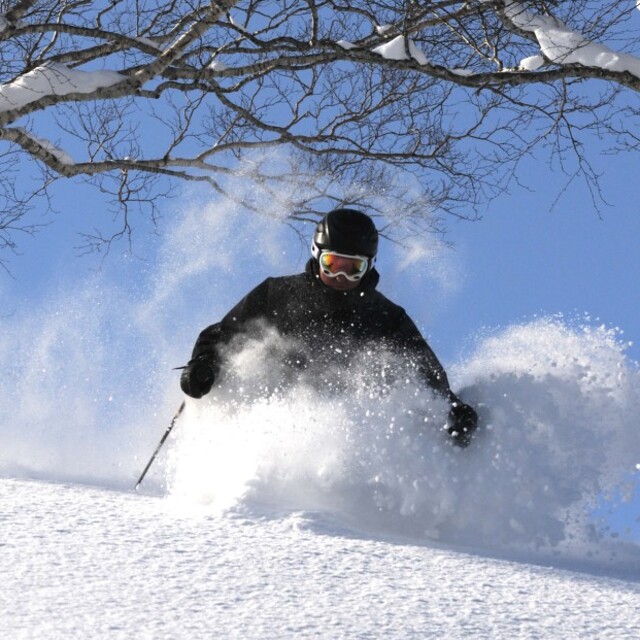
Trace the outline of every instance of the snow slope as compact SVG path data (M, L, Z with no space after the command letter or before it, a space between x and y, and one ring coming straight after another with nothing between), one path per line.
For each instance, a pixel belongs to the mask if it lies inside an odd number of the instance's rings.
M5 638L123 638L398 638L632 638L640 633L640 583L491 557L411 542L356 535L315 513L260 513L237 509L215 514L196 510L187 513L170 500L78 486L6 480L0 481L3 521L0 557L5 568L0 599L0 629Z

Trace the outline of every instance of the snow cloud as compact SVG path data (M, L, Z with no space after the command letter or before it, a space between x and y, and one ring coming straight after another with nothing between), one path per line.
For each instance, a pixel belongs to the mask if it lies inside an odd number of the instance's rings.
M166 493L181 504L195 503L206 509L319 510L355 529L490 548L585 558L600 549L606 534L594 514L601 497L618 491L637 474L640 457L635 417L640 411L640 373L627 359L616 333L601 327L576 327L556 318L514 326L479 341L475 353L449 373L462 386L461 397L480 409L483 427L469 450L454 449L442 429L447 408L391 355L380 349L358 353L353 365L345 368L327 362L319 368L302 369L280 366L299 347L268 330L243 346L230 346L226 376L204 401L191 401L144 485L146 491ZM309 246L277 218L279 203L270 204L276 217L242 213L234 206L184 197L143 278L137 271L116 288L103 273L54 292L37 307L0 317L0 359L10 383L0 387L0 474L87 482L131 489L182 398L175 367L184 364L199 331L219 318L263 277L298 271L307 259ZM408 239L390 264L398 265L397 278L414 277L423 297L426 274L445 288L460 280L438 243Z
M364 354L355 369L331 371L333 387L328 386L325 370L301 375L293 387L280 386L281 374L273 369L274 354L286 352L287 345L275 334L238 352L231 378L202 402L190 402L170 464L171 491L175 498L222 510L231 506L262 509L273 505L290 510L325 511L352 527L495 549L505 549L586 559L605 538L594 524L593 511L601 495L618 487L624 475L633 473L640 456L634 417L640 409L640 373L625 361L624 348L613 333L604 329L571 328L559 320L546 319L510 328L481 342L471 360L460 364L456 376L466 383L462 396L480 409L484 427L469 450L452 448L441 428L447 412L442 403L428 394L411 374L398 375L400 365L390 353ZM387 367L392 376L382 385L378 374Z

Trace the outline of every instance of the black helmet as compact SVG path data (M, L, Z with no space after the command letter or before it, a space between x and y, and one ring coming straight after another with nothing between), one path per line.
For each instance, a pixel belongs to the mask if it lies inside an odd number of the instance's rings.
M361 255L370 258L370 264L372 264L377 252L378 244L378 232L372 220L368 215L353 209L341 208L329 212L318 224L314 234L312 246L312 254L317 259L321 251L332 251L352 255Z

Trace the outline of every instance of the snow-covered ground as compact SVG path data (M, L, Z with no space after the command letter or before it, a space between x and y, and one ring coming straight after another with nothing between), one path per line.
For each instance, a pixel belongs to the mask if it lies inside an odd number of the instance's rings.
M186 512L169 499L74 485L2 480L0 484L2 511L0 625L4 639L121 638L398 638L630 638L640 634L640 585L636 580L612 578L583 566L586 572L555 568L552 563L536 564L419 542L357 534L314 512L268 512L234 509L222 513Z

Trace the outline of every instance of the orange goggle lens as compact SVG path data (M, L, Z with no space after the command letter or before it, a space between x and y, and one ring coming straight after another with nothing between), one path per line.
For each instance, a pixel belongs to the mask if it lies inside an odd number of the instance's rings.
M320 266L325 270L333 274L337 274L341 272L348 276L361 276L367 271L368 261L365 257L351 256L329 252L323 252L320 257Z

